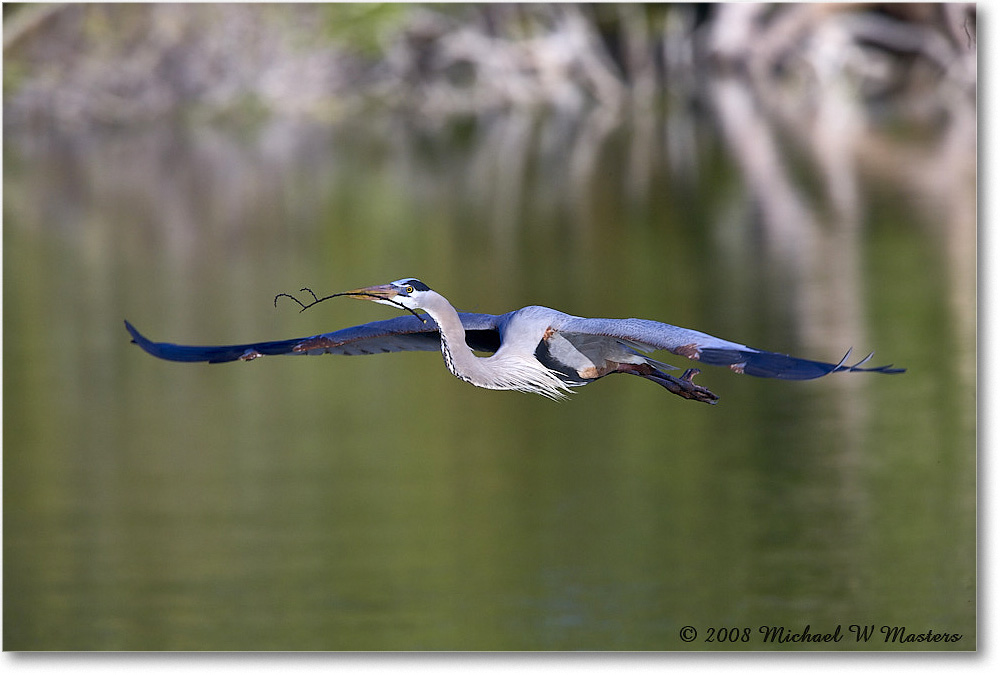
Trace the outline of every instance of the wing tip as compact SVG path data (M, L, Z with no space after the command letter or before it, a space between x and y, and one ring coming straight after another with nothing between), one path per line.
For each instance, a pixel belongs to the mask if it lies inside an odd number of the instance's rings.
M133 325L125 318L124 323L126 329L129 333L131 337L131 344L140 344L141 346L141 341L145 341L145 339Z
M834 363L810 360L779 353L748 349L730 350L715 348L708 348L701 351L701 361L710 365L727 366L734 372L759 377L792 380L807 380L816 379L838 372L864 372L890 374L906 373L906 368L896 368L891 364L874 367L864 367L874 356L874 351L852 365L849 361L854 349L848 350L839 362Z
M906 368L893 368L894 364L890 364L874 367L861 367L873 359L875 352L871 352L858 362L850 366L843 366L851 352L850 348L847 354L832 372L871 372L887 374L898 374L906 372Z

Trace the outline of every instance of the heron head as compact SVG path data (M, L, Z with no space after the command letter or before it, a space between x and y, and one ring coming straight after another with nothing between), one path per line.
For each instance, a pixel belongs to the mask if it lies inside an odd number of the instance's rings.
M410 310L422 308L421 300L430 290L428 286L416 278L405 278L387 284L356 289L346 294L359 299L373 301L378 303L397 307L401 306Z

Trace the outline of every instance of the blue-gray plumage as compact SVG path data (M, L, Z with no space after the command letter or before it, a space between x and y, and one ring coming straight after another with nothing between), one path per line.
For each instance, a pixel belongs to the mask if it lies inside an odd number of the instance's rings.
M216 363L282 354L375 354L402 351L442 351L447 368L457 377L482 388L525 391L560 399L575 386L581 386L612 373L628 373L649 379L682 397L714 404L719 397L692 381L698 370L691 368L678 378L662 371L676 368L646 356L650 351L663 350L709 365L728 366L732 371L762 377L795 380L815 379L835 372L901 373L905 371L887 366L863 368L872 355L853 365L845 365L850 352L838 364L814 361L756 349L693 330L648 320L581 318L541 306L531 306L501 315L458 313L445 298L418 280L410 278L383 285L359 289L318 299L304 308L333 296L345 295L406 309L414 314L303 338L228 346L194 346L152 342L139 333L128 321L124 322L133 342L155 357L175 361ZM416 314L414 310L425 310L431 322ZM478 357L473 352L484 352L492 355Z

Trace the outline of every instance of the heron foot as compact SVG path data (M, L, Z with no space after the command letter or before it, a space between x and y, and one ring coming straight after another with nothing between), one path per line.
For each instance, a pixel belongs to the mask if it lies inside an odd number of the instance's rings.
M687 369L679 378L666 374L647 363L641 364L619 363L613 372L627 373L639 376L657 383L672 393L687 399L699 401L715 405L720 397L706 388L693 383L693 377L701 372L698 368Z
M701 372L698 368L689 368L678 378L662 373L657 376L656 381L674 394L690 400L695 400L714 405L718 402L719 397L708 389L699 385L694 384L693 377Z

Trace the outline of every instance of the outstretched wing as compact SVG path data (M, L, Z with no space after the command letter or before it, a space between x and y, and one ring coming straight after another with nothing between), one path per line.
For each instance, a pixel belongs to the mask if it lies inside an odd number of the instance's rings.
M735 372L761 377L795 380L806 380L821 377L834 372L867 372L898 373L906 371L889 365L867 368L861 367L871 358L872 354L852 365L847 364L850 350L839 363L828 363L798 358L783 354L765 351L715 337L702 332L653 321L640 319L594 319L566 316L565 320L553 328L561 332L604 336L627 341L640 349L665 350L705 364L728 367Z
M369 323L309 337L247 344L215 346L201 346L154 342L145 337L126 320L124 325L132 337L132 341L148 353L159 358L172 361L217 363L238 360L250 360L267 355L292 354L324 354L361 355L408 351L436 351L441 347L437 325L429 318L426 323L411 315ZM466 329L466 341L475 351L494 352L499 348L500 340L497 323L499 317L493 315L464 313L459 315Z

